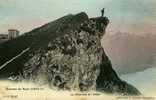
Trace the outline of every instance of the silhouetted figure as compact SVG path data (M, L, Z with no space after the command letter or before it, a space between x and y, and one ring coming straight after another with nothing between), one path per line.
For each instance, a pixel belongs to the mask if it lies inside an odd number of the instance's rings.
M101 11L102 16L101 17L105 16L104 15L105 8L104 7Z

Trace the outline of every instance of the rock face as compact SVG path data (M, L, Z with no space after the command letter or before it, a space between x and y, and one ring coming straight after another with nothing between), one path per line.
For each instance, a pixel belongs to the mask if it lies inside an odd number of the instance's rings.
M27 60L23 63L23 67L18 76L18 80L27 80L31 81L36 82L42 85L48 84L52 89L63 90L67 90L86 91L95 90L103 92L112 93L117 93L126 95L128 94L132 95L136 95L140 94L139 91L132 86L127 84L127 83L120 80L120 79L112 68L111 63L104 51L101 45L101 37L105 34L105 30L109 22L108 18L106 17L89 18L86 14L82 12L76 15L69 15L55 21L47 24L25 35L31 35L32 37L38 33L38 38L34 41L30 47L30 51L27 56Z
M64 33L64 34L51 41L47 44L47 49L37 51L33 57L27 62L25 63L24 74L24 78L33 80L42 83L40 84L44 84L48 83L49 84L51 88L65 89L74 90L79 90L83 91L90 90L96 90L96 81L98 76L100 72L100 67L103 61L106 62L106 60L102 58L102 55L106 56L105 55L101 46L101 42L100 41L104 33L106 27L108 23L109 22L107 18L95 18L89 19L87 15L84 13L80 13L80 14L73 16L72 17L69 21L65 20L60 26L55 34L60 33L58 32Z

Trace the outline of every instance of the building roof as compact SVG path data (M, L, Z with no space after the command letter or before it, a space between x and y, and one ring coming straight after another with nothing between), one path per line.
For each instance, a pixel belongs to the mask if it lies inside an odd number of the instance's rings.
M19 32L17 29L8 29L8 31L18 31Z

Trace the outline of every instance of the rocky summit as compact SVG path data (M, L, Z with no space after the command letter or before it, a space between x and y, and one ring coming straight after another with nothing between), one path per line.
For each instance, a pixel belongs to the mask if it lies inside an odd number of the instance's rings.
M137 89L123 81L118 77L116 73L113 69L110 61L104 51L101 45L101 40L105 33L106 28L109 23L109 18L105 17L88 18L86 13L83 12L75 15L68 15L59 19L49 23L30 32L26 33L22 36L17 39L11 41L20 41L21 37L27 41L24 45L23 49L19 48L19 51L24 49L29 48L27 52L24 54L11 65L15 68L14 72L8 72L9 74L4 76L12 77L16 77L15 80L26 80L31 81L37 83L41 85L49 85L50 89L62 90L89 91L93 90L94 91L98 91L108 93L114 93L126 95L138 95L141 93ZM14 64L17 64L17 62L20 62L20 70L18 70ZM2 72L7 72L5 67ZM5 47L1 48L4 49ZM6 44L9 45L9 43Z

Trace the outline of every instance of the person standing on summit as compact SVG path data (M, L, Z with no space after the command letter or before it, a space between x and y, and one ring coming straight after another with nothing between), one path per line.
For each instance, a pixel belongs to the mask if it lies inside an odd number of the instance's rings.
M100 17L104 17L104 13L105 9L104 7L101 11L102 16Z

